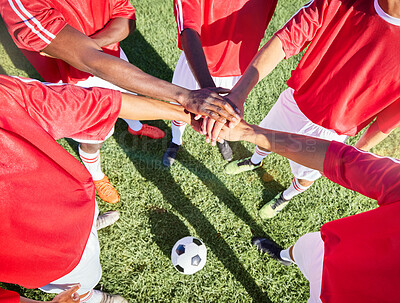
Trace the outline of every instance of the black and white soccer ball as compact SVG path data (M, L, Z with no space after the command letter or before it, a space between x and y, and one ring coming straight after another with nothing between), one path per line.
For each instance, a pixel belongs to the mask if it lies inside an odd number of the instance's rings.
M181 239L176 242L172 250L171 255L171 260L174 266L179 272L183 274L190 275L195 273L200 270L204 267L206 263L207 251L206 247L202 241L193 237L189 236Z

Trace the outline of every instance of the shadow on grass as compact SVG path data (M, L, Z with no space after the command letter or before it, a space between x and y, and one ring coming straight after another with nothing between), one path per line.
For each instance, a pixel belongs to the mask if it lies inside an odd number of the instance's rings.
M286 188L282 186L279 182L275 181L272 175L270 175L268 171L268 167L263 166L263 167L255 170L255 171L261 180L264 187L262 194L262 202L260 206L262 206L271 199L276 196L277 193L282 191L286 189ZM234 160L241 159L249 157L253 154L254 150L250 151L240 142L231 142L230 144L232 148L234 155Z
M146 40L138 29L133 34L121 42L121 48L123 49L129 60L129 62L136 66L145 72L156 77L170 82L172 79L173 71L165 63L161 57L154 49Z
M38 79L42 79L29 62L17 47L8 32L4 22L0 16L0 42L10 59L14 66L18 69L23 71L27 73L28 77ZM7 73L1 66L0 73L5 74ZM15 74L10 76L16 76Z
M176 242L180 239L189 235L190 233L186 226L176 215L172 214L161 208L152 207L149 211L149 218L151 226L151 231L154 236L154 240L166 257L170 258L172 248Z
M146 141L142 145L136 139L123 134L119 129L122 125L118 122L117 131L120 135L115 136L116 140L142 176L160 190L164 200L168 202L171 206L195 228L197 233L223 264L243 286L255 302L271 302L260 288L238 259L226 241L221 237L219 233L198 208L192 203L190 199L183 191L180 185L176 183L169 170L163 167L161 162L162 154L169 142L168 140ZM225 204L253 230L258 234L265 234L244 208L240 202L210 170L186 151L182 150L179 155L183 165L194 174ZM157 243L163 252L169 257L172 246L178 239L189 234L173 231L177 235L170 236L169 230L176 230L175 226L164 223L160 225L164 218L172 224L177 224L176 218L171 218L168 212L161 211L155 212L150 212L151 222L158 225L152 227L152 231L158 233L163 226L168 229L160 237L155 233Z

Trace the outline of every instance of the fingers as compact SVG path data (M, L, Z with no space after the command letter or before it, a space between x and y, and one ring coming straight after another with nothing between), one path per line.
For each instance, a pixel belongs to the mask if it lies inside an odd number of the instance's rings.
M213 110L218 112L219 115L230 121L235 122L241 118L240 114L240 110L234 105L230 103L229 99L225 98L221 99L214 99L212 103L210 106Z
M64 303L73 303L80 302L80 297L77 291L80 287L80 284L77 284L66 290L60 293L56 296L54 298L52 301L53 302Z
M80 284L79 284L72 286L72 287L64 292L67 294L68 294L72 295L76 293L79 298L79 295L75 292L78 292L76 291L80 288Z
M227 94L231 93L231 90L229 89L224 88L220 87L211 88L211 87L208 89L218 94Z
M215 123L213 128L211 132L211 144L214 145L215 145L218 138L221 130L224 126L226 124L219 123Z
M215 140L212 140L212 131L214 127L216 121L210 118L206 126L206 141L207 143L211 143L211 145L215 145Z

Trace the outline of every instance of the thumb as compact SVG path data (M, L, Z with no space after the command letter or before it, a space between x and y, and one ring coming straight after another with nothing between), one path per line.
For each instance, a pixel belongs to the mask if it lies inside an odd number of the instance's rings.
M81 285L79 284L72 286L71 288L65 291L67 294L71 294L71 296L76 295L74 294L78 295L78 297L80 296L76 293L78 289L79 289Z

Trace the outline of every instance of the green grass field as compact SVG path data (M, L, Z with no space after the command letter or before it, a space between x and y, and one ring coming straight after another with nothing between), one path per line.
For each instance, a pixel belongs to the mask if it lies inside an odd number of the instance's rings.
M184 136L184 148L180 151L178 160L171 169L164 168L161 163L162 156L171 138L169 121L153 121L149 123L166 131L166 138L159 140L132 138L123 121L117 121L115 135L105 142L102 152L103 169L120 193L121 201L118 205L109 205L98 199L100 210L120 210L121 218L116 224L99 232L102 251L103 276L99 286L108 292L121 294L131 302L307 302L309 289L308 283L296 266L285 267L259 253L250 243L251 236L266 236L285 247L291 245L304 233L318 231L325 222L371 209L377 207L375 202L322 178L303 194L295 198L280 215L267 222L261 221L257 214L258 209L268 200L290 185L292 177L287 160L277 155L269 156L261 169L237 176L228 176L223 173L224 163L217 148L207 145L201 136L188 128ZM177 47L177 36L171 1L155 0L132 1L137 11L137 32L121 44L131 62L152 75L170 81L180 53ZM298 63L300 55L280 64L268 78L259 83L250 95L245 108L245 118L249 123L259 124L285 87L291 71ZM189 235L201 238L208 247L208 259L205 269L191 276L180 275L173 267L170 261L171 248L177 239ZM0 73L38 78L37 74L15 46L1 22L0 41ZM263 43L290 18L305 1L287 0L279 3ZM378 154L400 157L398 146L399 132L395 131L388 139L372 150ZM245 143L232 143L235 160L252 154L254 145ZM12 285L5 285L23 295L40 300L51 298L36 290L28 290ZM69 140L59 140L61 144L77 158L77 144ZM348 142L353 145L357 138L352 138Z

